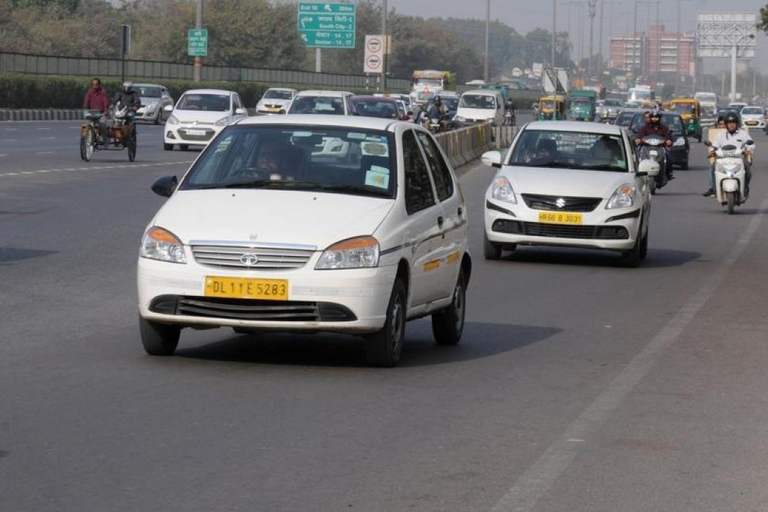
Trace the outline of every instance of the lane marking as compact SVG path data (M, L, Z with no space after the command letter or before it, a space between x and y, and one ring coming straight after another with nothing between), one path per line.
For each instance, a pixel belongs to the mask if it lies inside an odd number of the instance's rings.
M53 128L47 127L38 127L37 130L50 130Z
M39 155L45 155L52 154L55 152L51 151L47 151L43 152L37 152L34 154Z
M655 364L663 352L675 342L695 317L699 311L715 293L732 268L739 259L756 233L768 208L768 196L761 203L757 212L732 249L716 271L705 280L703 285L643 349L629 363L565 431L517 480L490 512L530 512L541 498L551 489L557 479L583 450L583 442L573 442L587 439L602 427Z
M0 142L15 142L18 140L16 139L0 139Z
M130 168L142 168L158 166L167 166L189 164L194 161L181 161L179 162L168 162L137 164L130 164L111 166L82 167L76 168L67 168L51 169L28 171L21 171L5 173L0 174L0 177L10 176L27 175L41 174L63 172L91 171L96 170L114 170ZM50 154L54 152L46 152Z
M53 140L57 139L57 137L38 137L38 140Z
M14 132L19 130L15 128L14 128L5 128L4 131Z

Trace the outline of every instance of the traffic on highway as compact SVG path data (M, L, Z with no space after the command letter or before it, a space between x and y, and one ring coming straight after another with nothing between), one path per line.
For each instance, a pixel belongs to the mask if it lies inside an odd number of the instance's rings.
M386 61L408 50L389 43L386 16L374 3L301 2L257 7L291 15L292 32L322 65L354 49L355 16L385 16L382 34L362 34L366 87L329 86L321 71L304 71L306 82L271 82L244 88L243 79L177 81L147 74L73 77L79 119L0 120L0 511L765 511L768 324L763 313L768 274L761 270L768 250L768 166L759 149L768 137L767 88L735 82L730 95L705 75L690 77L679 53L674 72L648 56L622 64L593 50L582 59L533 49L495 64L486 49L486 70L414 61L403 81L387 75ZM177 1L190 12L190 58L223 58L208 54L202 3ZM641 33L643 52L659 41L688 44L686 31L672 36L662 26ZM722 22L701 14L699 59L715 59L705 23ZM0 58L0 101L10 101L3 80L41 85L48 78L4 76ZM20 22L40 10L24 5L7 9ZM454 25L427 19L433 35ZM392 13L403 27L418 20ZM625 48L625 36L604 41Z

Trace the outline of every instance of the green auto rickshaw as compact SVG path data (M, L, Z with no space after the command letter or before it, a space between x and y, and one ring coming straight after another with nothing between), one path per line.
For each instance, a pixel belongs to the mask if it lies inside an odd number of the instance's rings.
M703 136L701 122L701 107L699 101L694 99L674 99L670 105L670 110L680 115L684 123L687 135L695 138L701 143Z

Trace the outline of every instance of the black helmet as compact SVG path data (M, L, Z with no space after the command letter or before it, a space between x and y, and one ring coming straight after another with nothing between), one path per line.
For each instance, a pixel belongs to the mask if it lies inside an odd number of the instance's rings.
M731 122L735 122L737 126L737 128L740 124L740 118L738 114L734 112L728 112L724 117L724 121L726 125L726 126Z

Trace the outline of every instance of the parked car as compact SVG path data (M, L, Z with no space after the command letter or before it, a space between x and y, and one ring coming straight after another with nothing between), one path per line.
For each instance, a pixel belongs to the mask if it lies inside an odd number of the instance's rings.
M669 128L672 138L673 144L670 150L669 155L673 166L677 166L684 170L689 169L690 144L682 117L679 114L671 112L661 112L661 124ZM636 137L645 124L642 113L636 113L630 128L631 137Z
M494 151L483 154L483 163L500 168L486 193L485 210L484 254L487 259L500 259L503 250L511 251L523 245L566 246L620 251L627 266L637 266L647 255L651 199L648 179L660 171L658 163L648 161L638 162L633 142L622 128L611 125L562 121L532 122L525 126L504 158L500 152Z
M169 106L173 107L174 101L166 87L158 84L140 83L136 83L133 87L140 97L141 105L136 114L136 120L143 121L149 121L155 124L159 124L165 121L170 114L165 111L165 107Z
M302 91L297 94L289 107L288 114L352 115L356 112L354 106L350 100L353 94L345 91L323 91L312 90L308 91Z
M183 150L187 150L190 145L199 146L205 146L222 130L232 122L247 117L247 112L238 93L231 91L212 89L201 89L186 91L179 100L175 107L166 106L164 111L171 112L164 130L164 150L171 151L176 144Z
M407 320L430 316L436 343L450 345L460 342L464 326L465 292L471 276L471 259L467 249L467 208L455 174L443 152L430 134L413 123L371 118L307 115L252 117L227 127L212 141L180 181L174 176L159 178L152 190L168 199L149 224L142 239L138 264L138 293L141 339L147 354L168 356L176 350L182 328L232 327L236 332L333 332L366 336L367 361L376 366L394 366L401 358Z
M298 91L288 88L270 88L265 91L264 94L258 102L256 108L256 115L264 115L285 114Z

